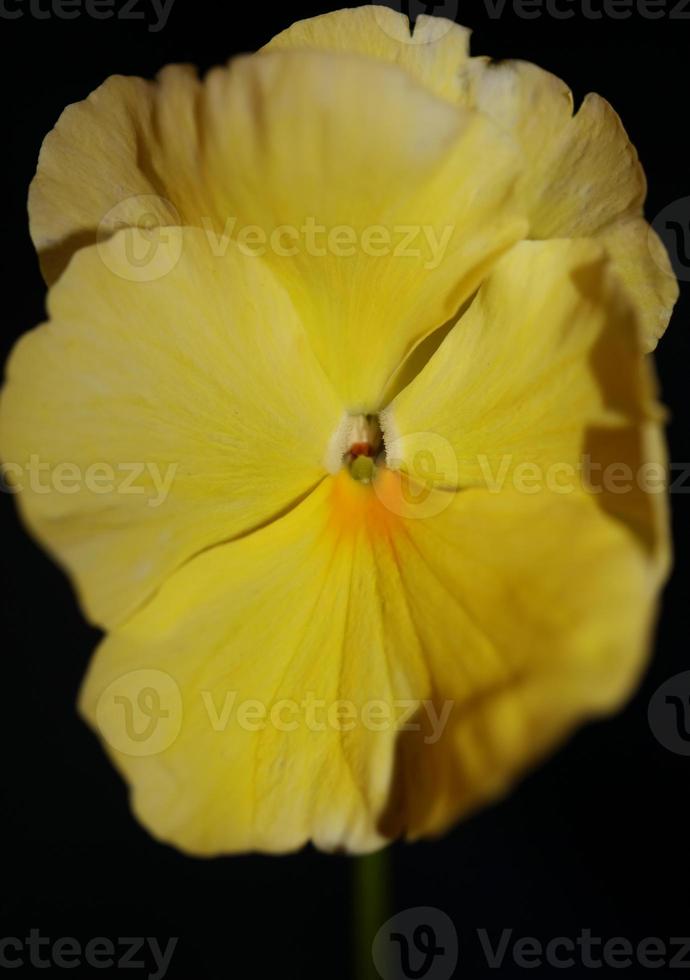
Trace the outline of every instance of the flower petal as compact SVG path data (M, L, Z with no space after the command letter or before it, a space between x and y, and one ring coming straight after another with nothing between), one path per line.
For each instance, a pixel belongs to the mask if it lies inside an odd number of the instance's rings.
M193 229L168 228L147 233L128 228L98 247L82 249L49 295L50 322L22 338L11 358L0 410L0 446L7 471L24 489L19 500L32 530L73 573L90 617L109 625L130 613L178 566L200 550L246 532L275 517L325 476L323 461L332 432L343 412L315 359L288 296L260 259L246 258L231 245L224 256L213 256L204 233ZM135 256L149 259L132 265Z
M28 192L31 237L39 254L42 271L49 285L59 277L78 248L95 243L123 226L170 225L189 223L200 213L209 213L210 204L205 195L205 182L198 166L199 136L196 114L201 85L192 66L172 65L161 70L155 85L141 78L112 76L85 100L68 106L42 144L36 175Z
M621 278L636 307L641 320L643 345L647 351L653 350L667 327L679 294L679 287L667 251L654 229L641 217L630 217L616 221L599 232L596 237L604 246L614 262L617 275Z
M412 32L408 17L386 6L369 4L357 8L339 10L298 21L272 39L262 50L305 49L356 53L400 65L410 72L437 95L452 101L458 101L461 93L460 71L468 59L470 30L444 18L424 15L418 16Z
M520 179L520 192L527 200L531 223L530 234L538 238L590 236L621 215L639 213L646 191L644 172L618 116L609 104L598 95L589 94L574 116L572 93L562 80L532 64L519 61L490 62L488 58L472 58L463 72L463 103L478 107L518 139L529 162Z
M287 50L238 59L227 69L212 71L195 99L194 123L184 128L180 152L168 149L171 134L159 117L171 118L177 105L169 94L172 75L149 87L149 114L143 123L133 110L104 111L123 97L121 84L107 83L93 103L71 108L67 120L46 143L36 182L60 204L85 199L85 210L71 232L60 226L59 241L81 240L123 196L119 154L128 157L126 193L144 193L153 185L189 223L203 225L211 237L233 235L249 250L260 250L290 291L324 370L351 411L375 411L386 382L408 350L422 337L447 320L474 290L496 257L526 232L510 196L521 158L512 141L485 117L436 98L402 69L359 57ZM115 146L117 166L108 171L111 190L107 193L101 177L93 197L84 197L83 188L102 161L95 156L71 166L79 145ZM39 242L57 237L44 207L42 213ZM179 108L184 118L192 118L188 88L180 84L186 99ZM135 181L136 160L141 160L147 184ZM137 198L134 215L114 210L125 223L139 217ZM211 200L203 200L188 190L198 185ZM195 138L197 147L193 160L189 145Z
M104 641L94 658L81 695L81 710L104 738L108 750L133 787L133 806L140 819L155 835L197 855L255 849L276 852L296 849L310 839L323 849L369 850L385 842L376 825L389 797L398 722L392 710L395 699L414 699L428 691L428 678L418 652L392 556L386 546L385 515L372 492L344 474L329 478L287 516L253 535L200 555L171 577L148 606ZM134 707L153 691L167 715L145 740L137 741L135 731L146 732L147 718L140 714L129 729L122 699Z
M585 718L615 709L629 693L642 664L660 580L658 570L634 534L585 493L524 495L509 487L496 495L475 488L457 493L434 492L436 510L400 509L400 476L384 470L373 488L356 484L346 472L329 479L284 518L248 537L200 555L172 576L150 603L100 645L81 694L81 708L132 787L134 811L155 836L195 854L292 850L311 840L324 849L370 850L401 833L414 837L443 830L462 813L491 798Z
M618 115L602 97L590 93L574 116L572 92L560 79L532 64L520 61L494 62L485 57L467 57L468 31L441 18L418 17L415 33L410 35L407 17L383 7L367 6L300 21L273 39L267 47L292 47L356 52L399 64L431 90L455 103L485 112L518 140L528 161L519 183L520 198L530 219L532 238L599 236L613 255L621 275L636 292L647 349L653 349L665 329L678 296L678 286L664 248L641 216L647 186L643 171Z
M678 296L678 286L664 249L656 237L649 244L642 209L646 193L645 175L618 115L605 99L589 93L574 116L572 93L560 79L530 63L515 61L492 63L486 58L470 58L463 74L463 103L481 109L517 138L529 162L520 181L520 193L530 217L530 238L598 236L609 249L622 277L635 286L647 349L652 349L665 329Z
M497 479L511 480L521 466L537 466L544 480L551 466L571 467L573 480L597 430L625 432L658 415L642 355L633 309L611 272L603 249L594 241L583 239L519 243L500 261L464 314L417 377L398 395L382 416L388 450L402 466L422 477L414 459L430 445L430 433L450 455L453 473L445 477L441 464L431 479L438 486L488 486Z
M431 518L406 523L407 535L397 543L399 565L410 609L434 684L434 713L422 711L423 730L401 733L398 743L395 788L382 829L392 835L404 832L410 839L443 831L459 817L506 791L517 776L557 745L578 722L617 709L630 694L643 665L660 582L658 569L629 528L607 516L595 497L577 493L565 497L545 489L535 496L507 488L495 495L476 488L449 495L445 510Z
M242 220L270 230L283 225L296 230L313 220L330 233L342 228L357 241L340 253L337 245L304 241L288 259L270 248L266 254L290 289L323 368L352 413L376 411L386 382L408 350L425 335L447 320L473 291L497 256L524 233L524 221L517 217L510 197L518 163L511 141L504 141L497 129L478 114L456 109L430 95L401 69L358 58L305 52L278 52L238 63L209 77L209 100L217 117L209 129L217 141L214 156L224 165L230 203ZM370 232L379 228L390 237L390 246L371 245Z

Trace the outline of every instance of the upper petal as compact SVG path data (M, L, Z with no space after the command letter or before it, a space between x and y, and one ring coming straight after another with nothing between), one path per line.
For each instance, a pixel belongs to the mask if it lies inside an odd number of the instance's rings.
M386 382L410 347L450 317L477 285L495 258L525 232L525 220L517 216L511 193L521 157L512 141L483 115L441 101L400 68L356 56L280 50L237 60L230 67L213 71L201 87L179 72L165 74L158 83L130 90L122 80L110 80L91 100L69 109L44 147L32 197L33 227L38 246L59 239L59 252L94 235L102 219L137 223L153 188L176 208L185 222L204 226L211 237L233 236L255 251L242 236L258 229L261 252L292 294L318 359L351 411L375 411ZM54 221L54 210L77 218L71 230ZM172 127L176 111L186 122L179 137ZM94 145L100 151L81 155L80 147ZM149 221L165 220L150 207ZM112 209L129 194L129 202Z
M274 37L263 50L298 48L330 51L353 52L400 65L409 71L436 94L452 101L457 101L461 93L460 71L468 60L470 30L448 19L424 15L418 16L412 32L407 16L386 6L367 4L357 8L339 10L298 21Z
M646 190L645 176L635 151L617 114L602 97L590 93L574 115L572 92L560 79L535 65L520 61L493 62L485 57L467 58L468 31L440 18L419 17L414 34L410 35L407 17L383 7L363 6L297 22L267 45L357 52L386 61L398 63L434 92L458 104L482 110L518 140L528 161L519 183L521 199L530 220L530 237L539 238L600 235L638 299L646 346L651 350L665 329L678 296L678 285L662 245L644 222L642 211Z
M199 132L197 114L201 85L192 66L172 65L161 71L155 84L140 78L112 76L85 100L68 106L42 144L36 173L29 190L30 232L41 262L42 271L49 285L59 277L77 248L94 243L124 226L177 225L190 222L201 213L210 213L202 171L199 167Z
M493 63L486 58L472 58L463 72L463 102L482 109L519 140L530 166L521 175L520 189L528 204L531 236L539 238L589 236L620 215L639 212L646 192L644 172L618 116L606 100L595 94L587 95L577 113L573 114L573 97L567 85L555 76L528 62L508 61Z
M620 274L635 291L646 348L652 350L666 327L678 295L677 283L664 249L641 215L647 188L644 171L619 117L606 100L595 94L588 94L574 115L572 93L560 79L530 63L518 61L492 62L486 58L471 58L462 72L462 102L490 115L518 140L528 161L519 182L520 196L530 218L530 238L596 236L607 246Z
M169 228L148 233L125 229L102 245L81 250L49 295L50 321L21 339L9 363L7 383L0 403L0 449L9 473L23 489L19 501L31 528L73 574L90 616L109 625L131 612L179 565L203 548L253 529L291 505L325 475L323 464L330 436L343 411L316 361L288 296L260 259L243 257L232 244L224 255L213 255L204 233L194 229ZM131 264L136 255L149 261Z

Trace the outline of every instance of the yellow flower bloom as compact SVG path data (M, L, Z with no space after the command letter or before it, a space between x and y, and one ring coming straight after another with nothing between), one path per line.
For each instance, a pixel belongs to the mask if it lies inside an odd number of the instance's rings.
M31 231L49 284L49 321L21 340L11 359L0 409L0 447L28 525L72 575L88 617L107 631L86 679L79 703L132 787L134 811L155 835L193 853L289 850L311 839L320 847L367 851L400 834L413 838L442 831L461 815L498 794L585 718L613 710L629 695L644 663L658 592L669 565L662 427L647 352L666 327L677 292L665 251L643 220L644 176L620 123L604 100L590 95L575 116L564 84L532 65L468 58L465 29L422 16L411 38L406 19L384 7L363 7L297 23L259 52L199 79L188 67L167 67L154 82L116 76L64 114L44 144L30 195Z

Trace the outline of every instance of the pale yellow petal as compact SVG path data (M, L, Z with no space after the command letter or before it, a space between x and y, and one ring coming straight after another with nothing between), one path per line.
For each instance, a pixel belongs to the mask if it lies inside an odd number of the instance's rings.
M598 95L589 94L575 115L571 91L560 79L530 63L517 61L492 62L484 58L473 58L463 73L463 102L488 114L518 139L529 162L521 178L520 191L529 206L531 236L539 238L589 236L620 215L640 211L646 188L644 174L619 118L610 105Z
M616 273L623 281L627 291L635 303L636 309L641 322L643 341L646 350L653 350L666 329L679 295L679 286L665 247L652 227L641 217L628 217L617 221L603 229L596 237L604 246L614 261Z
M386 6L368 4L357 8L339 10L298 21L272 39L263 50L286 49L294 48L356 53L402 66L438 95L451 101L458 101L461 92L460 71L468 59L469 30L445 18L422 15L417 18L412 33L408 17Z
M419 17L414 35L410 37L407 18L384 7L366 6L297 22L267 45L355 52L400 64L425 86L451 101L486 113L519 141L528 162L519 181L520 199L530 218L530 238L600 236L614 258L620 274L634 292L648 349L652 349L665 329L678 296L677 284L662 244L649 229L641 214L647 185L638 157L615 110L601 97L590 93L575 114L572 94L564 82L535 65L519 61L494 62L485 57L467 58L468 31L440 18Z
M462 73L462 103L485 112L517 138L528 161L519 182L519 191L530 218L530 237L544 239L556 237L597 236L610 251L620 274L634 291L647 348L652 349L667 326L679 289L662 245L653 233L647 238L648 227L641 214L647 188L644 172L618 115L605 99L589 93L574 115L572 93L560 79L530 63L515 61L493 63L485 58L471 58Z
M89 225L93 234L104 216L124 195L144 193L133 204L137 221L150 185L172 204L186 222L202 226L219 248L232 236L248 254L262 254L285 283L301 315L319 361L351 411L376 410L386 381L411 346L455 313L500 253L523 234L527 225L510 197L521 154L490 120L437 98L401 68L352 55L280 50L237 60L227 69L214 69L198 92L186 74L173 73L145 89L151 104L143 122L130 104L119 105L127 86L110 84L90 103L68 109L68 119L46 143L36 183L62 213L79 219L71 230L61 225L58 236L50 215L41 234L81 242ZM113 142L117 168L108 170L92 154L75 165L81 146L93 143L109 152ZM189 119L173 151L177 136L170 130L176 112ZM125 223L130 220L122 205L115 212ZM116 175L121 169L130 175L125 185ZM104 171L92 180L90 168ZM84 184L96 189L84 196Z
M155 84L136 77L112 76L83 101L67 107L42 145L36 174L29 191L30 231L49 285L63 272L73 252L126 226L173 225L189 222L208 211L203 174L198 162L200 137L196 112L201 85L192 66L173 65L162 70Z
M0 448L8 476L23 488L19 501L32 530L73 574L89 616L108 625L130 613L180 565L198 551L248 531L278 515L320 480L329 439L343 411L316 362L288 296L260 259L243 257L232 244L223 256L214 254L201 231L166 228L149 234L125 229L101 246L81 250L49 295L50 322L22 338L12 357L0 406ZM133 256L149 258L133 266Z
M303 317L317 356L350 411L376 411L386 381L410 346L454 313L498 255L525 230L509 199L517 163L511 143L503 143L496 129L481 116L459 110L431 96L401 69L358 58L303 52L265 54L232 65L229 72L214 72L208 81L213 160L223 161L225 185L218 174L218 209L235 206L241 223L255 223L266 229L301 229L311 221L331 233L338 228L353 239L344 248L321 236L312 244L306 235L294 244L295 255L286 257L269 248L266 255L287 284ZM389 237L390 245L370 244L372 228Z

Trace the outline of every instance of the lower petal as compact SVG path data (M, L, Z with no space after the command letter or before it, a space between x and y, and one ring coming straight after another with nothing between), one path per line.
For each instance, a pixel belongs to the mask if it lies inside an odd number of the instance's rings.
M133 787L133 807L144 824L157 836L195 854L256 850L288 852L311 840L324 849L371 850L386 841L377 824L390 796L397 723L396 702L415 705L430 689L388 541L390 516L372 492L344 474L329 479L285 518L247 538L218 547L196 558L172 577L145 609L105 640L94 659L82 693L82 710L103 736L114 759ZM148 705L168 715L149 717Z
M432 492L434 507L410 505L399 476L384 469L371 487L358 484L345 473L327 480L297 508L270 528L197 557L170 580L148 607L108 638L96 655L82 693L82 708L133 788L133 805L141 821L157 836L195 854L292 850L311 840L324 849L371 850L402 833L415 837L443 830L460 815L495 796L585 718L615 709L631 690L642 666L662 574L635 534L592 496L483 491Z
M428 520L409 521L398 545L403 584L433 683L433 710L422 711L423 730L401 734L397 745L396 793L380 826L391 835L404 832L410 839L443 831L461 815L505 792L520 774L560 743L578 722L616 710L631 693L643 666L663 572L625 525L610 518L595 497L574 493L566 498L545 490L534 496L507 490L495 496L479 489L453 494L445 511Z

